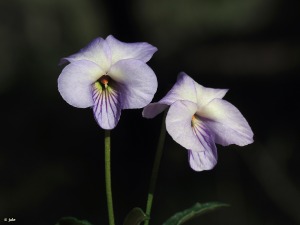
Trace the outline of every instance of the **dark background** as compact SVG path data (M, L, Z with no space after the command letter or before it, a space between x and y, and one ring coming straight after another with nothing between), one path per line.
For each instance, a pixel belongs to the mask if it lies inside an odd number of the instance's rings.
M214 170L198 173L189 168L186 150L177 144L167 135L166 143L154 202L151 224L161 224L176 212L191 206L196 202L219 201L228 203L232 206L192 220L189 224L272 225L300 224L299 137L299 76L300 68L299 1L271 0L133 0L129 1L63 0L12 0L0 2L0 98L1 102L0 119L1 134L0 145L0 224L4 224L3 218L15 218L17 224L43 225L54 225L62 216L72 216L88 220L94 224L108 224L105 193L103 131L95 123L91 109L77 109L64 102L57 90L57 79L62 69L58 64L60 58L75 53L98 35L104 38L110 33L123 42L148 42L160 49L149 62L158 77L159 85L154 101L159 100L173 85L179 72L184 71L204 86L231 89L224 98L238 107L253 129L255 142L247 147L229 146L218 146L219 161ZM123 110L119 124L112 132L112 174L116 224L122 224L126 214L135 206L145 208L148 186L162 115L150 120L142 118L140 110Z

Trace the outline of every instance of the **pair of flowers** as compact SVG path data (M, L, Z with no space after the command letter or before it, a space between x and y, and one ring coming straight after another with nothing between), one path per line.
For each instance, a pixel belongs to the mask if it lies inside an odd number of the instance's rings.
M63 69L58 79L58 90L65 101L74 107L83 108L92 107L96 121L104 129L113 129L119 121L122 109L144 108L142 115L147 118L152 118L169 107L166 119L166 128L171 137L178 143L188 150L189 162L192 169L199 171L212 169L217 162L217 154L216 143L225 146L232 144L243 146L253 142L253 133L248 123L236 107L223 99L228 89L216 89L203 87L182 71L178 76L177 82L167 94L159 102L151 103L158 86L156 76L152 69L146 64L158 49L147 43L122 43L110 35L106 39L98 38L94 40L86 47L82 49L77 53L62 59L62 63L69 62L67 66Z

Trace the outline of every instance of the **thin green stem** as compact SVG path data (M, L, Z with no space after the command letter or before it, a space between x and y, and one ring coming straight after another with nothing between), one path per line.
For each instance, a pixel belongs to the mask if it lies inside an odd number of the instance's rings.
M105 130L105 173L106 189L107 201L108 215L109 221L109 225L113 225L115 224L114 219L113 202L112 197L111 178L111 165L110 153L111 149L110 148L110 141L111 143L110 136L110 132L109 130Z
M150 217L152 205L154 194L156 184L157 180L160 163L163 151L164 143L166 134L166 130L165 121L167 110L165 110L162 122L160 134L156 152L154 163L151 176L150 185L149 189L147 202L146 207L146 215ZM144 225L148 225L149 224L149 220L146 220L144 224Z

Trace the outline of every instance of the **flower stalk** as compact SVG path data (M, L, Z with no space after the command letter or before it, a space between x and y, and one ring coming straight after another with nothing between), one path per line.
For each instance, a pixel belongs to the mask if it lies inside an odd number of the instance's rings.
M111 150L110 137L110 130L105 130L105 179L106 187L107 205L108 211L109 225L113 225L115 224L114 219L113 200L112 197L111 178L111 163L110 154Z
M152 170L152 171L148 196L146 207L146 214L150 219L151 210L153 201L154 193L157 181L158 173L164 145L166 133L165 118L166 118L167 110L165 110L164 115L162 121L161 129L158 143L155 157L154 164ZM149 223L149 219L145 221L144 225L148 225Z

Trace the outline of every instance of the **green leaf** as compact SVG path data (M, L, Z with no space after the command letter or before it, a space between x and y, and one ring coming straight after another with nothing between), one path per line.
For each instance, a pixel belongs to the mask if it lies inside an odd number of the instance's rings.
M212 211L221 207L225 207L230 205L222 203L214 202L211 202L207 203L203 203L205 204L197 203L193 206L192 207L185 210L177 213L168 219L163 225L179 225L202 214Z
M123 225L138 225L142 222L150 218L145 214L141 208L136 208L138 207L134 208L129 212L124 221Z
M58 223L55 224L57 225L92 225L92 224L85 220L79 220L73 217L64 217L60 219Z

